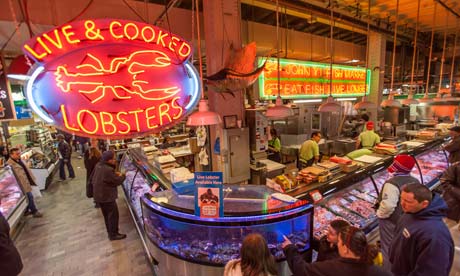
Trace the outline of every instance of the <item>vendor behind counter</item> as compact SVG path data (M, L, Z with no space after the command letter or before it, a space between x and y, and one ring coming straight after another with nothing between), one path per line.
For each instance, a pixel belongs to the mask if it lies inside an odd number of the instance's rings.
M268 142L268 150L269 154L268 158L273 161L276 162L280 163L281 161L281 153L280 155L281 147L281 143L279 138L277 134L277 132L273 127L270 131L271 138Z
M318 144L321 139L321 133L318 131L316 131L311 134L311 139L304 142L301 147L299 153L299 159L300 167L302 168L307 167L312 165L316 162L320 162L320 157L319 146Z
M370 121L366 123L366 130L361 133L358 138L356 144L356 149L365 148L363 149L368 149L372 148L378 144L379 142L380 144L380 139L379 135L374 132L374 122Z

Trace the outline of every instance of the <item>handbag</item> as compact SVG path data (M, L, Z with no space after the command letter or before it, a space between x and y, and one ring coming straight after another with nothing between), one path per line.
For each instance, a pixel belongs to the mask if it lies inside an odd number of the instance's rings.
M93 198L93 187L92 180L95 170L95 168L94 168L89 177L86 184L86 196L89 198Z
M31 186L31 191L34 198L38 198L43 196L42 195L38 186L34 185Z

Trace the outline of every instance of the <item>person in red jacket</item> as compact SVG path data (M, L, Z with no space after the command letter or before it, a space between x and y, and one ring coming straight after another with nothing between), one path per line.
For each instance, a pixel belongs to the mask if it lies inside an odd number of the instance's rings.
M364 232L355 227L349 226L341 229L338 238L338 249L340 257L335 259L320 262L310 263L306 262L295 246L286 238L282 245L290 269L294 276L359 276L390 276L391 274L379 267L373 265L373 259L377 256L378 252L377 247L369 245Z

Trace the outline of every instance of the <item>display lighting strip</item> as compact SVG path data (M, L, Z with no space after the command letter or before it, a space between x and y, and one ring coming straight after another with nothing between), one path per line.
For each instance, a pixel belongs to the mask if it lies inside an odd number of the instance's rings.
M358 99L355 97L351 97L353 98L338 98L335 100L340 101L354 101Z

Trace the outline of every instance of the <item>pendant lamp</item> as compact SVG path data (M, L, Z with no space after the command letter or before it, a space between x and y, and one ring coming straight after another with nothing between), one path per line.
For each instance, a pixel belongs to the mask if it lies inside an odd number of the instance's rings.
M333 66L333 62L334 52L333 45L334 47L333 38L333 27L334 23L333 10L333 1L330 1L329 6L330 4L330 58L329 91L329 95L326 101L327 102L322 103L318 108L318 112L340 112L341 110L341 105L337 102L335 100L332 95L333 85L332 86Z
M392 62L391 82L390 89L390 93L387 99L383 101L382 100L381 106L382 108L389 107L401 107L401 103L397 100L394 99L394 89L393 91L394 77L395 63L396 53L397 33L399 14L399 0L397 0L396 9L396 13L394 35L393 45Z
M370 22L370 9L371 1L369 0L368 3L368 8L367 29L367 34L366 51L366 55L365 76L365 90L367 87L367 77L369 62L369 46ZM356 110L367 109L373 109L378 107L375 103L368 101L366 95L366 91L364 91L364 94L361 101L355 104L353 108Z
M419 104L419 101L415 99L412 91L413 85L414 72L416 59L417 47L417 42L418 32L419 22L420 8L420 4L421 0L418 0L418 5L417 14L416 25L414 41L413 55L412 62L411 76L411 80L409 88L409 93L407 99L403 99L401 102L402 105L406 105L406 106Z
M282 99L280 95L280 88L281 90L280 81L280 60L279 53L280 55L279 42L279 4L278 0L276 2L276 28L277 50L277 80L278 82L277 87L278 91L278 95L275 101L275 106L268 108L265 115L267 117L270 119L282 119L293 115L293 110L290 108L284 105Z
M32 64L30 60L24 55L20 55L16 57L15 57L10 64L10 65L7 72L8 72L7 77L12 79L23 80L27 80L29 79L28 72L32 66Z
M201 99L199 103L199 107L197 112L195 112L188 117L186 124L191 126L214 125L222 123L220 116L216 113L209 110L208 101L204 97L203 86L202 82L203 76L202 64L201 45L200 27L199 4L199 0L195 0L195 6L197 25L196 23L197 33L197 42L199 65L200 81L201 95ZM192 13L192 20L194 18Z
M433 99L429 98L429 97L428 93L429 89L430 69L433 49L434 35L434 30L436 19L437 2L435 0L434 5L434 9L432 25L432 29L430 47L429 60L428 65L426 86L425 90L425 94L423 98L418 101L423 104L433 103Z

